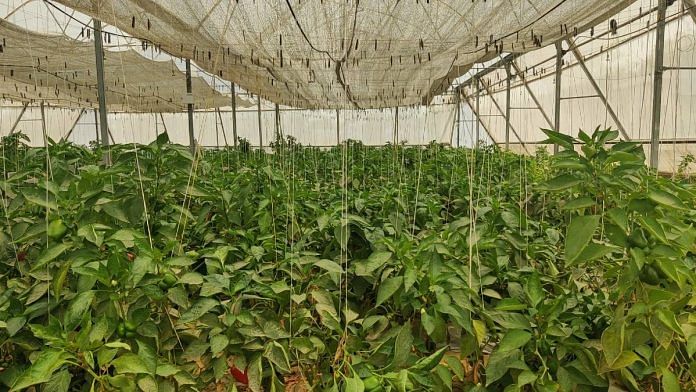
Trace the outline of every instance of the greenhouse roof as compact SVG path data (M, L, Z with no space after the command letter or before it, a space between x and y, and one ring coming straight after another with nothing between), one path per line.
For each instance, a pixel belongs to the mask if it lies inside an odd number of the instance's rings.
M151 42L159 48L175 56L190 58L207 71L224 79L236 82L247 90L273 102L296 107L315 108L376 108L425 103L448 88L452 80L469 70L472 64L490 58L503 51L526 52L552 43L563 37L588 28L608 18L632 3L632 1L570 0L463 1L459 0L419 1L294 1L286 0L252 1L126 0L58 0L62 4L111 24L133 36Z

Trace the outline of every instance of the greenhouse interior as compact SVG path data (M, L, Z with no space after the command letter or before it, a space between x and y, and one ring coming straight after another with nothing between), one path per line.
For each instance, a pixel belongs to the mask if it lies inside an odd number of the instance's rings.
M0 0L0 153L0 391L60 392L77 391L202 391L383 392L430 391L505 392L696 392L696 0Z

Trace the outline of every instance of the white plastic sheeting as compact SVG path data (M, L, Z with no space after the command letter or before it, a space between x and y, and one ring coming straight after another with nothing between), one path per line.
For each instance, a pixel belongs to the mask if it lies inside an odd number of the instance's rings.
M424 103L447 88L452 80L468 70L472 64L502 51L526 51L550 43L564 35L602 21L630 4L633 0L538 0L476 1L454 0L424 1L378 0L374 1L346 0L303 1L291 0L240 1L236 0L197 1L184 0L57 0L63 4L111 24L136 37L148 40L161 49L176 56L191 58L208 72L239 84L249 91L271 101L295 107L322 108L375 108Z
M362 111L340 110L338 139L336 131L336 110L304 110L281 108L279 112L282 135L295 137L300 144L315 146L331 146L347 139L358 140L368 145L382 145L394 142L395 120L395 109L375 109ZM157 135L166 131L173 142L185 145L189 144L187 118L185 113L109 113L108 118L110 135L116 143L150 143ZM398 109L398 142L413 145L423 145L435 141L439 143L450 143L453 137L453 128L455 113L455 105L440 103L432 106L402 107ZM66 137L71 142L86 145L97 138L96 122L93 110L87 110L78 118L81 110L45 107L47 135L56 141ZM222 147L233 144L232 113L228 108L217 111L199 111L193 115L196 142L205 147ZM15 131L27 134L30 139L29 145L43 146L41 114L39 108L31 107L24 114ZM252 108L237 111L237 132L239 137L247 139L254 146L259 146L258 112ZM263 144L266 148L275 138L275 113L272 105L263 104L261 117ZM21 107L16 106L0 109L0 136L5 136L21 112Z
M615 34L610 33L593 40L589 32L570 40L583 56L586 66L623 126L629 139L649 143L651 133L656 13L648 12L658 5L656 0L641 0L614 17L620 27ZM667 9L667 19L664 62L666 67L686 67L691 69L667 69L664 74L661 123L659 169L666 172L674 172L686 153L696 154L696 70L696 25L686 3L678 1ZM545 137L540 128L551 128L522 82L522 75L528 82L529 88L539 101L548 118L554 121L555 69L555 48L551 46L523 55L514 61L524 73L514 78L511 91L511 125L532 152ZM574 135L581 129L591 133L597 126L619 129L571 51L563 56L564 66L561 81L561 131ZM483 88L483 94L480 98L481 122L500 144L505 140L505 119ZM493 92L492 98L505 110L505 69L500 69L481 79ZM464 91L473 104L475 100L475 89L465 85ZM510 134L511 148L521 151L521 145L515 136ZM608 27L609 23L599 25L593 33L599 37ZM569 49L568 44L564 43L563 49ZM647 143L646 154L650 155Z

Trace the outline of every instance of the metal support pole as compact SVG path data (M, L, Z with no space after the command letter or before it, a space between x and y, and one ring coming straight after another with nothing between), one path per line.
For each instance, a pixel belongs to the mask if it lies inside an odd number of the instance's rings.
M99 121L102 146L107 149L104 153L104 163L109 165L110 161L108 150L109 143L108 126L105 91L104 72L104 56L101 26L101 21L93 18L94 30L94 39L97 79L99 112Z
M337 145L340 145L340 112L337 108L336 110L336 141Z
M259 147L261 151L263 148L263 144L262 125L261 104L261 97L257 95L257 105L258 125L259 143Z
M665 25L667 0L658 0L658 17L656 33L653 96L651 141L650 152L650 167L657 169L659 161L659 146L661 122L662 90L663 78Z
M46 124L45 115L44 103L43 100L40 104L40 111L41 117L42 131L44 143L44 147L48 147L48 141Z
M480 139L480 126L481 120L479 115L480 111L480 82L477 76L474 80L476 84L476 97L475 102L476 110L475 108L476 114L476 126L475 133L474 148L478 148L479 143Z
M276 139L282 142L282 135L281 137L280 123L279 106L276 102L276 104L274 104L274 124Z
M236 93L235 84L231 82L231 88L232 110L232 120L233 142L233 146L236 147L238 142L237 139L237 127L236 104Z
M11 135L13 134L21 119L25 113L27 109L28 105L28 103L24 103L19 115L13 124L10 130L9 135Z
M393 138L394 146L398 145L399 139L399 106L395 107L394 128Z
M195 155L196 147L194 132L193 114L194 110L192 90L192 81L190 59L186 59L185 63L186 65L186 89L187 95L188 127L190 148L193 155Z
M506 121L505 138L505 146L506 150L509 150L510 134L511 118L510 120L511 100L511 79L512 77L510 68L511 68L509 61L505 66L506 74L506 104L505 117Z
M620 120L600 88L598 84L587 67L581 53L574 43L566 40L570 50L573 54L581 68L587 77L597 94L604 104L608 113L618 128L622 135L627 140L631 140Z
M93 110L94 114L95 127L96 141L97 145L100 145L100 134L98 114L97 108Z
M556 57L555 80L555 90L554 113L554 130L560 133L560 126L561 94L561 87L563 52L562 45L560 41L555 44L556 48ZM559 153L559 146L556 144L554 144L554 154Z
M219 131L218 118L216 118L215 121L215 126L216 144L216 148L218 151L220 147L219 140ZM217 112L217 107L216 110Z
M457 142L456 144L458 148L461 147L460 135L461 121L461 91L458 87L455 91L456 91L456 111L457 109L456 118L456 132Z

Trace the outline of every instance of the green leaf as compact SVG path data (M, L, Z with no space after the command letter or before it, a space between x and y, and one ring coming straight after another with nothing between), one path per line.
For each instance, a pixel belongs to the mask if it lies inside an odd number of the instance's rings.
M43 251L36 261L32 267L32 271L34 271L50 262L55 259L71 247L67 244L59 243L60 244L55 244L49 248Z
M197 320L210 310L216 306L219 305L219 301L211 298L202 298L192 305L193 306L184 313L183 313L179 321L183 323L191 322Z
M329 272L336 273L343 273L343 269L340 265L335 262L331 260L326 259L322 259L314 263L314 266L321 268Z
M520 373L517 379L517 385L520 387L527 385L531 385L532 384L537 380L538 376L534 373L528 370L525 370Z
M460 381L464 381L465 377L466 377L466 373L461 361L456 357L452 355L445 356L445 360L447 364L450 369L457 377Z
M510 369L529 370L526 364L520 358L521 354L520 350L513 350L505 352L494 351L491 355L488 363L486 367L486 386L489 386L504 376Z
M573 218L567 230L565 242L565 258L567 264L572 264L580 255L590 242L596 229L599 225L600 217L595 215L590 216L581 216Z
M352 378L347 378L349 377L345 378L345 392L364 392L364 385L363 381L359 378L358 377Z
M211 352L215 357L224 350L228 346L229 342L229 338L224 335L221 334L213 336L210 340L210 344Z
M392 252L375 252L370 255L367 260L355 262L355 267L356 275L361 276L371 276L373 272L388 262L392 256Z
M38 357L34 362L16 381L12 387L11 392L18 391L29 387L33 385L45 383L50 380L54 372L64 365L68 360L73 359L71 355L63 351L54 349L47 349L41 351Z
M398 392L406 392L411 390L408 388L409 382L409 374L408 370L404 369L402 369L398 374L395 381L396 388Z
M530 341L532 336L529 332L523 330L515 329L513 330L509 330L497 346L497 350L501 352L505 352L514 350L520 348L524 346Z
M596 205L595 201L591 198L587 197L581 197L567 202L562 208L564 210L574 210L588 208Z
M572 137L559 132L557 130L541 129L549 138L544 142L549 143L556 144L568 150L573 150L575 139Z
M427 357L422 358L418 360L412 369L416 370L429 371L439 364L449 347L444 347ZM453 358L452 356L448 358ZM461 363L458 364L461 366Z
M95 292L91 290L80 293L70 302L64 315L64 324L67 331L72 331L78 326L85 315L88 314L91 304L95 297Z
M68 392L70 383L72 377L69 371L65 370L61 370L60 372L54 373L50 380L43 386L42 392Z
M109 229L109 227L101 224L89 224L80 227L77 232L77 235L92 243L98 247L101 247L104 239L104 231Z
M158 386L156 381L152 376L148 375L145 376L138 379L137 384L141 391L146 392L158 392Z
M532 307L536 307L540 303L542 302L545 296L538 273L534 273L528 278L524 287L526 293Z
M584 262L586 263L600 258L612 252L615 248L601 244L594 243L590 242L577 258L577 262Z
M666 308L661 308L656 310L656 314L658 319L669 328L680 336L685 336L684 332L677 320L675 315L670 309Z
M391 297L392 297L401 286L403 282L403 277L401 276L385 279L381 284L378 291L376 302L376 306L379 306Z
M696 352L696 334L689 336L687 343L687 352L689 357L693 357Z
M120 203L109 203L101 206L102 210L107 214L112 217L122 222L129 223L129 221Z
M204 282L203 277L202 275L196 272L187 272L189 273L186 273L179 279L178 283L184 284L197 285L201 284Z
M611 364L611 369L616 370L627 367L635 362L641 360L634 352L630 351L622 351L618 356Z
M14 317L7 320L5 327L9 336L11 337L17 334L26 323L27 321L26 317L18 316L19 317Z
M137 355L140 358L150 374L155 374L157 369L158 356L154 348L140 340L137 341L138 347L138 351Z
M134 288L142 279L146 273L154 271L154 264L152 258L148 256L140 255L135 258L132 265L131 278Z
M249 388L253 392L260 392L263 390L262 383L263 372L262 363L262 357L259 355L255 361L251 361L247 370L248 374Z
M678 197L670 193L657 189L653 189L648 192L648 198L653 201L663 206L679 210L689 210L686 206Z
M609 219L622 229L625 234L628 230L628 217L625 209L621 208L612 208L606 212Z
M392 363L392 366L396 368L401 368L407 365L413 343L413 338L410 324L406 322L400 329L396 337L394 345L394 355Z
M129 373L136 374L150 374L148 368L143 360L139 355L131 353L127 353L115 359L111 364L115 367L116 373L123 374Z
M622 352L624 343L624 332L625 330L623 321L617 321L609 326L603 333L601 337L602 348L608 364L613 364Z
M572 187L582 183L583 180L572 175L568 174L563 174L552 179L544 183L539 186L539 190L546 191L556 192L571 188Z
M58 210L58 206L53 196L46 197L45 195L42 197L36 194L31 194L26 191L23 195L25 199L31 203L32 203L45 208L48 209Z
M680 384L678 378L669 370L664 369L662 373L662 388L663 392L681 392Z
M523 329L528 330L531 326L530 321L523 314L511 312L497 311L487 311L492 320L497 323L502 327L508 329Z
M638 217L638 221L642 227L658 240L664 244L669 244L667 239L662 225L654 217L642 215Z

